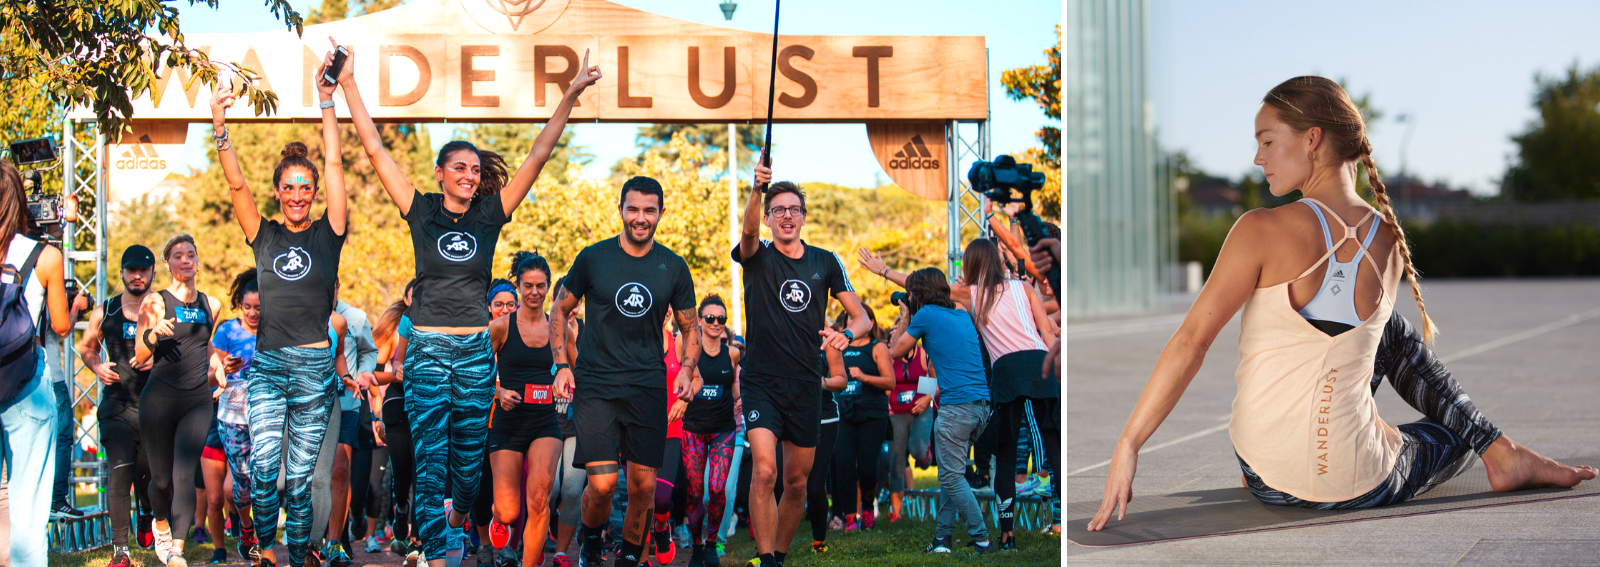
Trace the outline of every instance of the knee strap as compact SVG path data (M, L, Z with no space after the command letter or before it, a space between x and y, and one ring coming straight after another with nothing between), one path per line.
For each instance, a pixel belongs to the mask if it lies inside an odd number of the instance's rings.
M586 465L585 470L587 474L596 476L614 474L618 473L620 466L616 463L606 463L608 464Z

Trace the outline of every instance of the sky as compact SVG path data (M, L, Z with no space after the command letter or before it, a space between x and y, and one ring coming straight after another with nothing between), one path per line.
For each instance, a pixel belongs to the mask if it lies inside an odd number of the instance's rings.
M1008 99L1000 82L1001 70L1046 62L1042 51L1056 42L1055 27L1061 20L1060 0L1008 0L989 2L934 0L911 4L841 0L808 0L788 4L781 15L781 33L805 35L983 35L990 53L991 146L996 153L1018 152L1037 145L1033 132L1048 121L1039 107L1031 101L1015 102ZM775 177L869 188L887 180L872 153L862 124L834 124L826 125L773 125ZM180 20L185 33L234 33L283 29L259 1L223 0L215 11L200 5L181 7ZM597 157L584 171L587 176L604 179L617 159L638 155L635 144L636 124L570 125L576 141ZM719 26L725 25L717 0L611 0L619 4L678 19ZM774 3L770 0L739 0L732 27L752 31L770 31ZM208 124L191 125L183 163L194 168L207 167L204 146ZM430 138L437 148L450 139L454 124L430 125ZM314 3L310 0L290 0L303 15Z
M1252 125L1261 97L1276 84L1297 75L1314 74L1345 81L1354 97L1369 93L1372 105L1388 115L1368 126L1378 169L1398 173L1406 130L1411 129L1405 167L1415 177L1485 194L1498 193L1498 180L1516 155L1512 136L1525 130L1538 115L1532 105L1536 75L1561 76L1576 62L1581 70L1600 66L1600 38L1593 27L1600 18L1600 3L1541 1L1384 2L1364 0L1339 3L1335 13L1324 3L1228 0L1151 0L1153 106L1161 142L1169 149L1185 151L1205 172L1231 177L1254 171ZM1411 116L1409 125L1394 120L1401 113Z

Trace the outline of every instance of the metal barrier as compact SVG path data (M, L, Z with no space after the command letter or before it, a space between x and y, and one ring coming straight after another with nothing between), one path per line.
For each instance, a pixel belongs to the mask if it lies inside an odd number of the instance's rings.
M47 535L50 549L55 553L75 553L94 549L111 544L112 531L109 513L102 511L94 511L81 518L54 519L49 522Z
M1014 526L1019 530L1041 530L1052 523L1051 500L1037 496L1018 496L1013 501ZM903 492L903 509L908 517L930 520L936 519L939 499L941 494L940 490L928 489L912 490L908 489ZM998 525L998 500L993 492L976 492L975 496L985 513L986 521L997 529Z

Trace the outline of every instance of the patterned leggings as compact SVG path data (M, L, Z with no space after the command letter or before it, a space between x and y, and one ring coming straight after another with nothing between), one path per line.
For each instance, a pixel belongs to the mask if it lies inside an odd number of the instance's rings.
M251 503L252 480L251 475L251 441L249 425L238 425L219 421L218 430L223 442L228 465L233 482L232 495L236 509L248 510Z
M456 510L465 511L475 499L480 485L487 437L489 412L494 392L495 363L488 332L460 335L413 331L407 351L405 404L410 421L416 470L414 513L425 556L432 558L444 558L447 550L460 548L460 538L448 537L458 530L449 528L444 512L447 484Z
M253 516L262 550L272 549L276 542L280 500L277 484L281 463L284 468L285 495L283 505L287 512L284 529L289 549L289 566L303 566L313 520L311 485L322 442L336 401L336 383L333 373L332 347L284 347L257 353L248 371L248 410L253 470Z
M694 544L704 544L708 539L715 540L715 529L721 525L725 508L726 483L734 450L733 441L737 431L713 434L698 434L685 431L682 441L683 465L686 469L688 482L687 522ZM708 488L710 492L709 506L702 504ZM710 526L711 536L706 538L706 526ZM706 472L708 463L710 467L709 478Z
M1264 503L1328 510L1373 508L1399 503L1424 493L1469 469L1473 463L1502 433L1481 414L1450 373L1425 344L1419 331L1396 312L1388 321L1376 357L1372 388L1375 393L1384 376L1388 376L1392 386L1406 402L1426 416L1423 420L1398 426L1404 442L1389 478L1367 493L1343 502L1314 502L1302 500L1268 487L1241 457L1240 464L1253 495Z

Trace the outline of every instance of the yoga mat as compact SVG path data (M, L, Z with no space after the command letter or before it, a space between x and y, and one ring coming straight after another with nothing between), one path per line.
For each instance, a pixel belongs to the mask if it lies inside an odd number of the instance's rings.
M1492 491L1483 468L1479 465L1421 496L1396 505L1372 509L1327 511L1265 504L1257 500L1243 486L1157 495L1135 495L1123 520L1112 519L1102 531L1088 532L1085 527L1099 509L1100 500L1068 503L1066 529L1068 541L1083 547L1112 547L1287 529L1566 499L1600 496L1600 479L1586 481L1571 489L1550 488L1498 493ZM1600 457L1579 457L1561 461L1572 466L1600 466Z

